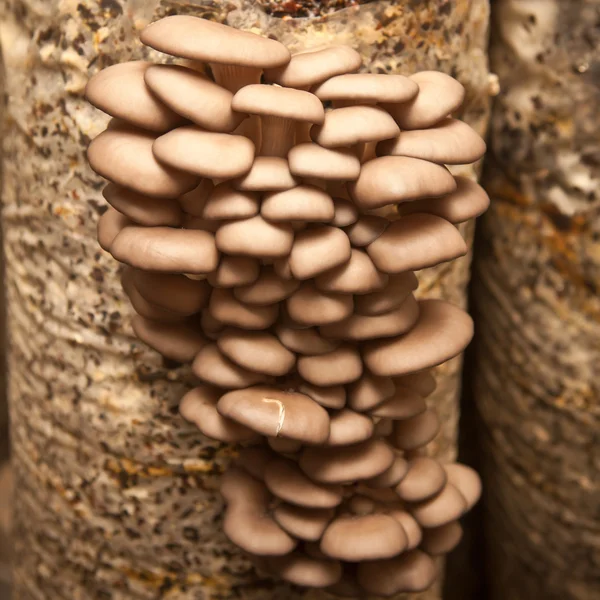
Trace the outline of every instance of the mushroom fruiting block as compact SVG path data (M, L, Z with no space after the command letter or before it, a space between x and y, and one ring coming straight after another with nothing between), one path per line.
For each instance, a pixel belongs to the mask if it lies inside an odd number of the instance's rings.
M227 504L223 529L232 541L255 558L258 568L295 584L347 595L389 595L426 589L436 577L434 558L455 548L463 533L457 520L476 503L481 491L477 474L462 464L441 465L423 450L440 429L436 411L426 403L436 384L429 369L460 354L472 338L472 322L465 312L440 300L416 300L413 294L418 284L414 271L465 255L467 247L455 225L483 213L490 201L474 181L452 175L445 165L479 160L486 144L465 124L448 116L463 102L463 86L443 73L426 72L408 76L359 73L362 57L350 47L319 48L292 55L279 42L191 16L170 16L145 28L141 42L174 57L188 60L187 66L134 62L111 66L89 80L87 98L114 118L87 151L92 168L110 181L103 193L110 206L98 224L99 245L125 265L121 281L136 313L132 326L138 338L171 360L190 363L199 384L182 398L180 414L213 440L241 445L239 459L223 476L222 493Z

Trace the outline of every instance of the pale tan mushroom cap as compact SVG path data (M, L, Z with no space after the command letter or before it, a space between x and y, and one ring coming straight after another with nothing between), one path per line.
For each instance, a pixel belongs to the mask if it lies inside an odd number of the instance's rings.
M346 234L341 229L324 225L298 232L295 237L290 256L289 263L292 275L297 279L303 280L312 278L328 270L348 262L351 257L351 249L350 242Z
M213 182L209 179L204 178L195 188L179 197L178 201L183 211L188 215L194 217L201 217L203 212L204 206L214 187Z
M298 185L298 180L294 177L290 171L287 159L281 157L269 156L256 156L249 172L233 181L233 187L240 190L247 191L261 191L263 192L287 190Z
M394 378L394 382L397 388L410 390L415 392L424 398L428 397L436 390L437 384L435 379L430 371L421 371L407 374Z
M420 302L420 312L419 319L413 329L402 337L368 342L363 346L363 356L366 366L376 375L398 376L422 370L440 364L461 353L469 343L473 335L473 322L470 316L459 308L439 300L426 300Z
M261 206L261 215L266 219L272 221L295 221L328 222L333 219L335 211L333 201L329 195L323 190L314 186L306 185L300 185L288 190L265 194Z
M442 491L430 499L420 503L411 507L410 512L422 528L432 528L439 527L456 520L462 516L467 509L467 502L458 489L448 482L442 490Z
M440 422L435 410L430 409L421 412L415 416L394 422L392 435L389 438L394 447L406 451L416 450L425 446L435 438L439 432L440 428Z
M372 437L374 428L372 419L365 415L348 409L344 409L332 414L330 420L330 434L326 445L333 446L345 446L365 441Z
M416 457L408 460L408 469L404 477L395 488L396 492L401 499L407 502L417 502L422 501L440 492L443 488L447 479L444 469L437 460L427 457Z
M306 326L323 325L341 320L349 316L353 309L353 299L351 295L319 292L311 281L305 281L286 301L286 309L291 318L298 323Z
M275 326L275 332L282 344L290 350L299 354L308 355L313 355L324 354L332 351L339 347L340 342L323 338L315 328L294 329L285 324L280 322Z
M372 488L380 488L384 489L398 485L406 475L409 469L409 466L406 460L398 454L389 468L381 474L367 481L366 484Z
M121 231L126 227L134 224L130 219L110 206L103 215L98 219L97 226L97 236L100 247L109 253L114 240Z
M267 440L268 446L275 452L279 454L286 455L297 455L303 446L303 443L299 441L284 438L274 437L268 437Z
M134 61L111 65L99 72L88 81L85 92L87 100L93 105L111 116L125 121L138 127L160 133L165 132L181 124L185 121L184 117L174 112L160 101L148 88L143 77L152 64L146 61Z
M273 512L274 518L282 528L295 538L308 541L318 541L321 537L328 524L336 512L331 508L308 508L286 503L282 503L275 508Z
M348 236L353 247L365 247L372 243L381 236L389 225L389 220L380 216L367 214L362 214L355 223L344 229Z
M478 501L481 496L482 490L482 485L480 477L474 469L465 465L457 463L443 465L449 481L456 487L465 499L467 503L467 509L470 510Z
M396 390L392 396L374 408L369 411L372 416L384 419L393 419L395 420L411 418L422 413L426 410L427 406L422 396L409 389L396 386Z
M463 531L461 525L455 521L436 528L425 529L423 533L423 539L420 547L431 556L437 556L446 554L452 551L460 542L463 535Z
M280 577L284 580L296 585L311 588L323 588L334 584L339 581L342 575L342 565L337 561L331 560L315 559L299 553L293 553L285 556L269 558L267 562L269 570Z
M343 100L352 101L358 104L383 103L399 103L408 101L416 96L419 89L417 84L406 76L393 74L354 73L340 75L330 78L313 88L312 92L323 101L330 101Z
M232 289L220 288L214 288L209 302L209 309L211 316L224 324L229 325L243 329L254 330L259 330L266 329L275 323L278 315L278 305L254 306L247 306L237 300L233 294Z
M230 183L226 181L216 186L215 187L206 201L202 215L203 219L216 220L243 219L252 217L258 214L259 210L259 201L258 194L254 192L247 192L236 190L231 187Z
M140 37L143 44L165 53L198 61L261 68L275 67L287 64L290 59L290 54L286 47L276 41L205 19L184 15L177 15L164 18L149 25L141 32Z
M319 386L345 385L358 379L362 375L363 367L358 350L352 346L346 345L337 348L331 352L314 356L299 356L297 364L297 371L306 382Z
M334 197L333 199L335 211L334 217L331 224L338 227L346 227L356 222L359 215L357 208L352 202L347 199L338 197Z
M334 149L325 148L315 143L301 143L292 147L288 154L289 167L293 175L303 178L312 178L328 180L338 180L351 181L358 178L361 170L360 162L353 149L342 148Z
M302 382L298 387L298 391L307 395L322 406L332 409L340 409L344 407L346 400L346 391L344 386L340 385L326 386L327 387L317 386L304 382ZM333 424L333 420L330 424L330 431ZM330 432L330 441L331 439L331 430Z
M362 315L373 316L383 314L401 305L409 296L414 291L418 288L418 280L412 271L408 271L401 273L393 274L389 276L388 283L382 290L374 291L368 294L355 298L355 310L357 314Z
M260 271L260 265L257 260L249 257L237 256L228 256L226 255L221 257L219 264L216 270L208 275L207 279L211 286L229 288L251 284L258 278Z
M251 284L238 287L233 290L234 296L241 302L245 304L256 305L267 305L279 302L290 296L299 286L301 282L291 279L284 279L278 276L274 271L272 267L266 266L262 266L261 271L257 279Z
M358 411L363 411L370 410L384 402L387 399L393 397L395 390L395 386L393 380L388 377L378 377L368 372L364 372L361 378L352 384L348 390L348 403L351 408Z

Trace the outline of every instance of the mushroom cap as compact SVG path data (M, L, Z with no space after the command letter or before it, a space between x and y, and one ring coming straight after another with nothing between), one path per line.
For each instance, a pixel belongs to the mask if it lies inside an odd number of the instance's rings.
M200 324L202 331L208 335L214 335L220 333L226 326L225 324L218 320L213 317L208 310L204 310L201 314ZM211 339L215 339L213 336Z
M467 510L470 510L478 501L481 496L482 488L481 479L475 470L465 465L457 463L445 464L444 469L447 475L448 481L455 486L465 499L467 504Z
M204 206L214 188L212 180L206 178L201 180L199 184L195 188L179 197L178 201L182 209L187 215L195 217L202 217Z
M276 458L267 465L265 471L265 483L272 494L283 500L298 506L318 509L323 508L334 508L342 502L342 487L335 485L324 485L313 482L303 473L295 462L281 458Z
M338 197L333 197L334 209L334 217L331 224L337 227L346 227L353 224L358 220L359 216L358 210L354 204L347 199Z
M357 104L394 103L406 102L417 95L419 88L417 84L406 76L393 74L353 73L331 77L313 88L312 92L322 101L333 101L340 100L357 102Z
M394 429L390 439L394 447L406 451L413 451L426 445L436 437L440 429L440 423L436 411L432 409L428 409L412 417L394 422Z
M485 141L467 124L457 119L446 118L431 129L404 131L392 139L387 139L378 143L376 151L378 156L386 155L405 156L422 159L441 164L450 164L454 165L472 163L482 158L486 151Z
M333 446L345 446L361 442L372 438L374 428L372 419L366 415L347 409L343 409L336 412L330 416L330 434L326 445Z
M232 362L221 353L216 344L207 344L200 349L195 358L192 365L192 370L196 376L207 383L221 388L242 389L264 381L269 378L264 375L250 371L243 368Z
M289 87L308 87L321 82L333 76L357 71L363 62L359 53L347 46L340 45L308 50L294 54L289 62L284 66L266 69L264 74L266 81Z
M363 357L368 368L376 375L401 376L438 365L460 354L469 343L473 335L473 322L470 316L460 309L448 303L438 300L424 300L419 303L420 309L419 319L412 330L401 337L364 343Z
M411 513L422 528L436 528L456 520L462 516L467 510L467 502L460 492L451 483L447 482L443 490L433 497L410 508Z
M122 271L121 278L122 287L130 302L135 312L146 318L166 322L181 321L185 319L185 315L164 309L156 306L147 301L139 292L133 282L133 269L127 267Z
M313 126L310 131L311 139L320 145L327 148L334 148L342 146L352 146L356 144L371 142L378 142L399 136L400 130L392 117L380 107L363 105L338 108L328 111L322 124Z
M352 247L349 261L331 269L317 276L314 283L318 289L323 291L350 294L364 294L385 288L389 278L387 274L380 273L376 268L367 253Z
M192 360L196 355L208 342L201 332L190 327L189 323L167 323L151 320L135 315L132 320L132 327L137 337L143 342L167 358L184 363Z
M409 468L408 462L401 455L396 455L392 464L388 469L379 475L367 481L366 483L369 487L378 489L382 488L383 489L396 486L401 482L408 472Z
M357 576L358 582L366 592L379 596L390 597L399 593L416 592L424 591L432 585L437 575L437 569L434 560L426 554L418 550L413 550L407 553L386 560L368 561L363 562L358 565Z
M369 245L381 236L387 228L389 224L389 220L385 218L375 215L362 214L355 222L345 229L352 246L355 247L364 247Z
M239 191L232 188L229 182L226 181L215 186L205 204L202 216L204 219L215 220L241 219L253 217L259 213L259 201L257 193Z
M418 199L411 202L398 205L398 211L400 215L406 215L414 213L426 213L435 215L455 224L461 223L481 215L488 209L490 202L489 197L483 188L473 180L463 176L455 176L457 187L455 191L442 197Z
M341 229L325 225L321 225L296 233L289 260L291 271L294 277L302 280L312 278L330 269L348 262L351 257L351 249L350 242L346 234Z
M259 258L274 258L287 256L291 250L294 239L294 234L292 229L288 224L272 223L265 220L259 214L254 217L223 224L216 233L216 244L221 251L229 254L251 256Z
M374 513L376 508L376 505L374 500L366 496L355 494L348 501L346 505L347 509L353 514L362 516Z
M457 81L444 73L433 71L423 71L408 77L419 85L419 92L411 101L395 104L384 104L383 106L394 118L402 130L423 129L431 127L458 109L462 104L465 93L464 87Z
M209 303L209 310L211 315L216 319L222 323L243 329L256 330L266 329L272 325L276 320L278 315L278 305L258 306L245 305L237 300L230 289L222 288L214 288Z
M162 163L189 173L210 178L226 179L240 177L249 171L254 159L255 147L251 140L243 136L206 131L196 126L183 126L172 130L156 139L153 144L152 149L154 156Z
M416 457L408 460L408 470L404 478L398 484L395 488L395 491L402 500L408 502L419 502L428 499L441 491L445 485L447 478L444 469L437 460L424 456L422 457Z
M249 370L274 376L281 376L289 372L295 364L296 356L281 344L274 335L264 332L254 332L231 329L226 329L218 338L217 345L222 353L237 364Z
M90 144L87 151L87 157L91 167L96 173L117 184L131 189L143 195L162 198L175 198L191 190L197 183L197 177L158 162L153 153L154 136L150 133L132 128L116 127L112 129L108 129L98 135Z
M403 156L381 156L368 161L362 165L360 173L357 180L348 184L349 190L358 207L364 210L369 210L386 206L395 203L400 203L425 197L436 197L453 192L456 188L456 183L451 173L443 166L421 159Z
M290 59L290 54L286 47L277 41L201 18L184 15L176 15L166 17L148 25L139 35L142 43L157 50L171 55L203 62L261 68L275 67L287 64Z
M310 508L298 506L286 503L281 503L273 510L273 517L278 524L291 535L298 539L309 541L318 541L321 537L328 524L334 516L335 512L332 508Z
M252 305L267 305L279 302L287 298L298 288L300 284L297 280L291 279L283 279L276 274L271 266L262 266L259 276L253 283L237 287L233 291L235 297L242 303Z
M260 271L260 266L258 261L249 257L237 256L228 256L226 255L221 257L219 265L215 271L208 275L208 282L214 287L222 287L229 288L237 286L252 284L258 278Z
M176 274L150 272L135 269L132 274L133 283L141 296L151 303L161 308L185 315L191 315L200 311L207 306L211 287L204 281L194 281L182 275Z
M257 386L242 390L231 391L222 396L218 403L217 408L222 415L241 423L266 436L286 438L308 443L321 444L329 437L329 417L326 410L306 395L295 392L283 391L273 387L265 386Z
M312 355L324 354L332 351L339 347L340 342L323 338L315 328L294 329L280 322L275 326L275 332L282 344L290 350L299 354Z
M318 447L308 447L301 452L299 463L300 468L313 480L322 483L336 484L353 482L357 480L370 479L382 473L389 468L393 461L395 456L391 448L382 440L371 439L364 442L350 446Z
M134 224L129 218L122 214L112 207L109 207L99 219L97 225L97 236L100 247L105 251L110 252L113 241L124 228Z
M357 315L376 316L386 313L398 307L406 301L413 291L417 289L419 284L418 279L412 271L408 271L389 275L387 285L382 289L373 291L367 294L355 298L355 311Z
M313 588L323 588L334 584L339 581L342 575L342 567L339 561L318 559L312 558L297 552L284 556L269 558L267 562L269 570L285 581L299 586Z
M263 84L251 84L241 88L233 97L231 105L234 111L255 115L276 117L311 123L322 123L325 117L323 105L314 95L306 91Z
M298 185L298 180L291 174L288 162L286 158L271 156L256 156L250 170L244 175L238 178L233 181L233 188L245 191L261 191L263 192L287 190Z
M460 542L463 535L463 531L459 522L455 521L436 528L425 529L423 532L423 539L420 547L431 556L437 556L447 554L453 550Z
M431 395L436 390L437 384L435 379L429 370L410 373L394 378L394 382L397 388L404 388L415 392L425 398Z
M323 326L319 329L324 336L347 340L365 340L395 337L403 334L410 330L418 320L419 312L419 305L412 295L398 307L387 313L375 316L366 316L355 314L341 321Z
M294 455L299 452L303 445L301 442L294 440L283 438L272 437L268 437L267 442L268 446L274 451L279 454L288 455Z
M124 187L109 183L103 190L103 196L111 206L135 222L148 226L179 226L183 217L179 204L175 201L170 199L160 199L143 195Z
M204 384L193 389L183 396L179 408L180 415L188 421L195 424L201 432L208 437L226 443L238 443L256 439L257 435L254 431L222 416L216 411L216 405L221 392Z
M421 542L423 534L421 528L411 514L401 509L395 509L387 512L392 516L402 525L407 535L408 541L407 550L413 550L418 547Z
M422 396L407 388L396 387L394 394L389 398L369 411L372 416L388 419L398 420L410 418L422 413L426 410L427 406Z
M264 196L260 210L263 217L271 221L297 221L328 222L333 219L335 210L331 197L323 190L314 186L300 185L284 191L269 193Z
M235 462L235 466L241 468L257 479L264 481L266 465L276 457L266 446L248 446L241 449L238 457Z
M291 318L299 324L308 326L323 325L342 320L351 314L353 309L353 299L351 295L319 292L311 281L305 281L286 301L286 309Z
M358 179L361 171L361 164L353 149L344 148L332 149L326 148L314 143L307 142L295 145L288 153L288 160L291 173L297 177L315 179L340 180L352 181Z
M164 105L148 88L144 80L144 75L151 66L152 62L142 61L133 61L113 65L106 68L97 73L88 81L85 92L87 100L93 105L111 116L125 121L131 124L144 129L160 133L165 132L181 124L185 121L184 117Z
M218 85L199 72L179 65L152 65L146 71L144 77L146 85L156 97L172 110L205 129L218 132L231 132L239 125L246 116L235 112L231 109L232 93Z
M299 356L297 364L297 370L301 377L308 382L318 386L344 385L356 380L362 375L363 367L358 350L348 345L343 345L328 353L314 356Z
M344 407L346 400L346 392L345 387L338 385L324 387L316 386L303 382L298 386L298 391L309 396L309 397L322 406L332 409L340 409ZM333 421L330 424L330 440L331 438L331 428Z
M359 411L365 411L370 410L394 395L395 391L395 386L393 380L388 377L379 377L365 371L359 379L348 387L348 405L353 409Z
M219 258L219 253L215 244L215 237L211 233L200 230L192 230L174 229L166 227L141 227L131 226L123 229L115 238L110 249L111 253L116 260L144 270L165 272L206 274L216 269Z
M398 555L406 548L407 538L402 526L391 516L383 514L370 514L372 515L338 517L330 523L325 531L321 540L320 548L323 553L330 557L353 562L382 559Z

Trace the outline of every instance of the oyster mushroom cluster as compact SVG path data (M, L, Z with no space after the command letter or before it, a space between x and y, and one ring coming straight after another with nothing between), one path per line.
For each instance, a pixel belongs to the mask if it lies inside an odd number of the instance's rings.
M348 46L324 47L294 54L277 41L190 16L171 16L148 26L141 34L142 43L173 58L169 64L133 62L111 66L93 77L87 88L88 101L113 117L107 129L92 141L87 155L93 169L110 181L103 193L110 206L98 223L99 244L125 266L121 282L136 312L132 327L142 341L174 361L190 362L199 384L182 399L180 413L213 440L242 445L238 462L223 475L222 492L226 505L224 532L266 572L302 586L322 587L341 595L389 595L428 588L436 577L435 557L450 551L461 538L460 518L477 500L481 489L477 475L465 465L439 463L423 449L439 432L438 416L425 399L436 389L430 369L461 353L472 337L472 321L462 310L439 300L416 300L413 294L418 284L414 272L462 256L468 249L455 225L481 214L489 204L485 192L469 178L454 177L445 165L470 163L482 157L486 145L467 125L448 116L463 102L463 86L440 72L421 72L410 77L361 73L361 56Z

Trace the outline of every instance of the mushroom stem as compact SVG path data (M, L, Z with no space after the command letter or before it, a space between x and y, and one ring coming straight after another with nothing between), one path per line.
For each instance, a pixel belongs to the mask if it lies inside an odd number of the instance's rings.
M248 85L260 83L261 73L261 69L254 67L248 67L233 65L210 63L211 68L215 82L228 90L234 94L240 89Z
M296 128L293 120L285 118L273 116L262 116L262 143L260 153L261 156L265 156L286 157L290 149L294 146L296 134Z

